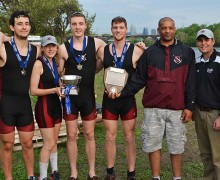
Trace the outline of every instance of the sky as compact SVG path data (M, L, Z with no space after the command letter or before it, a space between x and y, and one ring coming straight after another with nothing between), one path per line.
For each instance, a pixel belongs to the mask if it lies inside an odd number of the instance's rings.
M208 25L216 23L220 23L220 15L219 11L220 7L220 0L77 0L82 6L85 12L87 12L89 16L96 14L95 22L92 27L92 31L98 34L111 33L111 21L114 17L118 16L122 16L127 20L128 26L128 32L132 24L135 28L137 33L142 33L144 27L148 28L149 32L153 29L156 29L158 24L159 19L163 17L171 17L175 22L176 28L186 27L194 23L199 24L199 25L204 24Z

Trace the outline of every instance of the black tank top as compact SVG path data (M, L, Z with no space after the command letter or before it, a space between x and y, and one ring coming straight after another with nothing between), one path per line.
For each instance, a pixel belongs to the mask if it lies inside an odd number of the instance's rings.
M55 88L56 86L54 82L54 78L49 68L45 62L40 58L37 60L41 61L43 68L43 73L40 77L40 79L39 88L44 89L46 89Z
M7 57L6 62L4 66L0 68L0 79L1 87L0 91L2 94L15 95L24 95L28 93L29 91L30 81L33 65L36 59L37 50L36 46L32 45L31 46L32 49L31 52L30 58L27 65L26 70L26 75L21 75L21 70L22 70L15 54L12 45L8 42L4 42L5 46L6 54Z
M132 74L135 70L135 68L133 66L132 58L134 47L134 45L132 44L130 44L126 52L125 58L123 64L121 68L126 70L129 76L128 77L129 80ZM114 58L112 54L110 53L109 49L109 45L106 45L104 49L104 60L103 58L104 67L105 69L109 67L114 67Z
M50 70L45 62L39 58L38 60L42 62L43 69L43 73L40 77L39 86L37 86L41 89L46 89L55 88L56 86L54 82L54 78ZM50 94L42 96L38 96L38 103L41 102L43 103L43 100L46 96L47 100L47 105L52 107L56 104L58 104L58 108L60 103L59 98L59 97L56 93L54 94Z
M68 75L77 75L82 76L82 79L79 85L80 89L83 90L87 90L94 91L94 82L96 66L96 52L94 38L92 37L88 37L88 41L87 46L83 54L83 55L86 54L86 60L81 62L82 68L82 70L78 70L77 67L78 64L74 56L70 50L70 45L68 41L66 42L65 43L66 48L68 53L68 58L65 63L65 74ZM82 52L83 51L78 51L74 49L74 52L77 56L81 54Z

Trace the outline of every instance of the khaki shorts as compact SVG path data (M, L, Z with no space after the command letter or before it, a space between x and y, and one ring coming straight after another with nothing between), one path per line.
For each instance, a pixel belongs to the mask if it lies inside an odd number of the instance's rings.
M184 146L187 140L186 137L186 129L184 124L180 119L182 111L183 110L172 110L156 108L145 108L144 111L144 118L143 123L141 129L141 138L143 142L143 150L146 152L153 152L158 150L162 148L162 142L164 137L166 137L167 145L168 150L170 154L182 154L184 151Z

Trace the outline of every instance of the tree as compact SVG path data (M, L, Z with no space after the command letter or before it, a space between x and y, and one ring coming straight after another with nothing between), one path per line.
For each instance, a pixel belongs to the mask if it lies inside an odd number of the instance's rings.
M85 15L88 23L87 28L87 34L89 35L96 15L89 16L87 12L85 14L82 7L77 0L34 0L0 0L0 18L4 20L0 22L2 32L10 32L8 28L8 24L4 23L9 19L11 13L16 10L19 9L25 10L30 12L32 29L30 33L43 36L49 34L56 36L61 44L66 39L66 35L70 32L69 24L71 15L75 12L83 12Z

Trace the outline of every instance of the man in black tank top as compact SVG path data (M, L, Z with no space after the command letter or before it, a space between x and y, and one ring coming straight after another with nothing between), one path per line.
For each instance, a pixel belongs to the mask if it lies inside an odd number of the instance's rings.
M116 139L118 118L120 117L122 121L122 125L126 143L127 159L128 164L127 179L131 180L135 179L135 170L136 150L134 132L135 126L136 110L137 112L135 98L134 96L130 96L123 98L114 99L110 99L106 93L104 93L103 98L102 112L102 116L104 124L106 131L106 141L105 145L107 161L107 174L104 180L113 180L116 176L115 172L114 167L116 152L116 148L115 141ZM97 71L101 69L103 65L105 69L109 67L115 67L125 69L129 77L130 77L135 70L138 61L143 52L143 50L138 47L126 42L127 24L126 20L122 17L115 17L112 21L112 33L114 40L114 42L106 46L102 46L99 50L97 55L98 59L98 67Z
M30 77L34 62L37 56L40 52L40 49L28 43L27 38L31 28L28 13L24 11L15 11L11 16L9 21L10 25L10 28L13 33L13 35L10 42L1 43L0 46L0 116L0 138L2 141L1 155L2 159L2 165L4 173L5 179L12 179L12 155L15 136L14 131L16 126L19 133L23 154L25 165L27 172L28 179L34 179L34 156L32 140L34 133L34 123L29 92ZM19 177L20 179L24 179L24 177Z
M67 108L71 110L67 114L67 110L65 100L63 100L63 112L67 127L67 147L71 169L71 174L69 179L73 180L77 179L78 174L76 166L77 156L77 122L79 111L82 120L84 133L86 141L86 151L88 159L89 170L88 175L88 180L92 180L98 179L95 173L95 148L94 129L96 121L96 109L94 89L94 80L96 68L96 53L99 47L106 44L100 39L85 36L86 26L86 18L82 13L76 12L71 17L70 21L70 25L72 32L72 38L68 41L59 47L59 72L64 75L78 75L82 77L82 79L79 85L79 95L70 95L70 106Z

